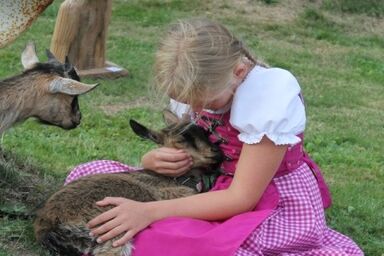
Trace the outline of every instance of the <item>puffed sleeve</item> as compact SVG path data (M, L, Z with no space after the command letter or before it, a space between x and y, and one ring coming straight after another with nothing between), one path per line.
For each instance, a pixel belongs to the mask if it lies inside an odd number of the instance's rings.
M296 79L289 71L278 68L270 68L254 67L244 81L238 88L235 93L231 109L231 116L230 121L232 126L240 132L238 136L239 140L248 144L255 144L261 141L262 137L266 136L277 145L293 145L301 141L297 135L304 131L306 119L305 112L305 108L300 95L300 87Z

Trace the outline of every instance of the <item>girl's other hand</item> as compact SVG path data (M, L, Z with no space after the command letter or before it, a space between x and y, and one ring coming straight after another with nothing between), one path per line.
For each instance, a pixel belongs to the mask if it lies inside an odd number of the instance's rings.
M113 205L115 207L101 214L90 221L87 225L91 231L91 235L96 238L98 243L102 243L115 237L123 233L123 236L112 244L114 247L121 246L128 242L137 233L152 223L155 219L151 217L153 212L145 203L135 201L123 198L115 197L107 197L102 200L95 203L99 206L104 206Z
M155 149L148 152L142 157L142 165L144 168L152 170L160 174L163 174L168 176L177 177L182 175L188 171L191 167L193 163L192 158L185 151L173 148L162 147Z

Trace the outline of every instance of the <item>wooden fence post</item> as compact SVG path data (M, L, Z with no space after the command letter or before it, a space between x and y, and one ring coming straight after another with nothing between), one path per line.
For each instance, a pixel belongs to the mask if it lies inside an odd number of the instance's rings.
M106 60L106 42L108 27L110 20L112 9L112 0L66 0L61 5L58 14L50 49L57 59L64 61L67 55L71 62L79 71L80 77L101 77L116 78L121 76L125 76L129 73L124 69Z

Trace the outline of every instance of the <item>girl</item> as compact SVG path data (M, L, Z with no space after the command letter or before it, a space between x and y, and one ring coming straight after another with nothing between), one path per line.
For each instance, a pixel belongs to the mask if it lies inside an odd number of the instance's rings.
M106 198L97 204L101 206L114 205L114 208L100 215L88 223L92 234L98 237L99 243L123 233L123 237L113 245L121 246L134 236L135 247L134 256L162 255L173 256L185 256L204 255L212 256L285 255L364 255L358 246L349 238L327 227L323 209L330 206L331 200L327 187L317 166L303 150L303 135L306 119L304 106L299 84L290 72L277 68L270 68L253 58L242 42L233 36L224 26L205 19L196 19L179 22L170 29L157 52L155 65L156 85L171 98L171 108L179 115L189 113L194 120L212 133L211 138L219 143L227 159L222 165L223 174L218 178L210 192L173 200L141 203L122 198ZM190 165L190 157L183 152L168 148L159 148L144 154L142 165L159 173L177 176L185 172ZM85 173L106 172L106 167L113 172L133 169L119 163L108 161L101 162L97 161L77 167L68 178L67 182Z

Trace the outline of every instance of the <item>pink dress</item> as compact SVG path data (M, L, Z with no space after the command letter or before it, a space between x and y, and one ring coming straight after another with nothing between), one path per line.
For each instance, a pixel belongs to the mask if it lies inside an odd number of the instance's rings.
M364 255L358 246L349 238L327 227L325 220L323 207L329 207L331 203L330 195L319 169L303 150L302 142L289 148L279 169L254 211L241 214L222 222L209 222L195 219L181 218L170 218L154 223L135 237L135 245L134 256L162 255L167 256L195 256L200 255L219 256L286 255ZM218 126L215 130L226 142L222 143L222 148L229 159L223 163L222 169L228 173L219 177L212 190L224 189L229 186L239 154L241 143L236 140L238 132L230 126L228 113L221 120L225 125ZM78 166L71 172L66 181L68 183L82 176L97 173L129 171L134 171L138 169L117 162L106 160L100 160ZM216 118L214 114L206 113L211 119Z
M303 150L303 132L295 136L300 142L289 146L284 158L275 176L269 184L262 197L253 211L243 213L223 221L212 222L195 219L175 217L162 220L154 223L135 236L134 241L135 248L132 256L198 256L202 255L213 256L289 255L363 255L363 253L351 239L327 227L323 210L331 205L331 198L326 184L318 167ZM211 140L221 142L221 147L227 158L221 167L224 174L218 177L212 190L218 190L225 189L230 185L243 142L239 141L239 131L231 125L232 111L222 114L203 112L197 123L212 132ZM75 168L67 178L67 183L81 176L95 173L108 172L133 171L138 169L114 161L102 160L81 165Z

